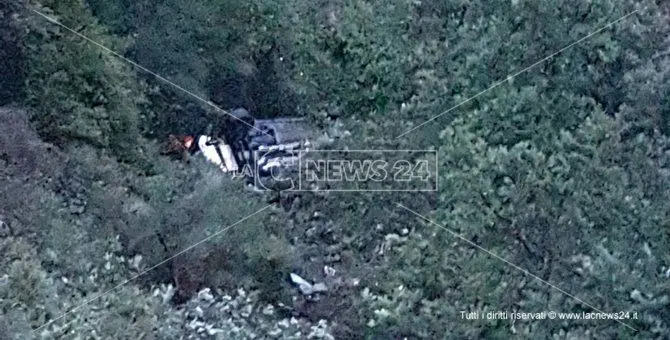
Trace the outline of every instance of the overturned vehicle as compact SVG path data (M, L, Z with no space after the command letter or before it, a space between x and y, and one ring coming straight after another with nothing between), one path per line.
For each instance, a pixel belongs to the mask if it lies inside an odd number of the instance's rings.
M235 109L230 115L232 119L228 119L224 126L214 128L210 126L204 134L195 136L191 135L181 136L170 135L168 145L163 149L163 154L176 154L186 158L192 155L201 155L210 162L214 164L224 172L233 176L245 178L248 185L252 185L258 189L259 180L270 178L278 178L295 168L299 163L301 157L312 147L313 131L305 119L288 117L268 119L254 119L245 109Z

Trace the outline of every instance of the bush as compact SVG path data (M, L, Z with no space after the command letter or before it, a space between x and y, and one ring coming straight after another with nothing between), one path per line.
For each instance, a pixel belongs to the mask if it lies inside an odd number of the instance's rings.
M25 74L25 52L23 42L23 38L25 25L20 18L24 16L25 6L25 1L4 0L0 2L0 106L5 105L12 102L17 103L21 101Z
M126 64L93 44L70 32L39 17L33 17L29 26L29 33L26 39L27 51L27 103L34 108L34 119L38 124L39 132L46 140L63 144L68 141L79 140L109 150L124 161L137 160L140 131L141 113L138 108L144 100L143 90ZM95 41L114 50L123 49L125 42L109 35L96 21L81 1L68 2L46 3L65 15L59 16L46 8L39 9L70 27L87 27L80 33Z

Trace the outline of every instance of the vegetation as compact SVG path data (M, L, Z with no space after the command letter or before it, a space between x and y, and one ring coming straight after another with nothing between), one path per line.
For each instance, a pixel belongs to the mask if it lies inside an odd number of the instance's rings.
M670 278L670 103L670 5L654 0L594 1L396 1L212 0L200 1L0 0L0 253L0 333L10 339L45 338L145 339L362 338L374 339L587 338L664 339L670 332L669 282ZM255 195L197 158L188 164L160 156L160 145L169 134L200 133L226 116L203 100L225 109L245 107L256 117L305 116L329 139L346 129L332 149L431 149L438 153L439 192L286 192ZM629 312L626 320L471 320L462 314L470 312ZM324 294L302 295L289 280L290 272L328 287ZM120 58L32 11L36 10L128 59ZM390 189L398 183L360 183L359 188Z

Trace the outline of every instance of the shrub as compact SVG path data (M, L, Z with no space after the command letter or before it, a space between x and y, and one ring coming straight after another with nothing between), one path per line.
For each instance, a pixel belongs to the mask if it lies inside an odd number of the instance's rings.
M123 160L135 160L138 156L137 147L139 140L141 113L138 108L143 101L143 90L126 64L82 38L35 15L30 22L28 35L26 39L28 72L26 82L27 102L34 110L34 119L38 124L40 134L47 140L62 144L68 141L79 140L109 150ZM47 3L60 13L67 13L60 16L45 8L38 8L70 27L87 27L80 33L95 41L114 50L123 49L125 42L109 35L97 23L83 3L78 1ZM65 8L69 10L58 11Z
M0 106L5 105L9 103L21 101L25 74L25 52L23 42L25 25L20 18L24 16L25 6L25 1L18 1L4 0L0 2Z

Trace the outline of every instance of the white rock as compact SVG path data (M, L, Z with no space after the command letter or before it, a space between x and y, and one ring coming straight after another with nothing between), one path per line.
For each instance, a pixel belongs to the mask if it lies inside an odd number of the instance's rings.
M385 235L385 241L390 243L391 242L399 242L401 239L399 235L393 233Z
M196 314L200 317L203 317L204 313L204 312L200 306L196 306L195 310Z
M390 316L391 315L389 311L383 308L382 309L376 310L375 309L374 314L382 318L386 318Z
M222 331L224 330L217 328L215 328L211 325L207 325L205 328L207 329L207 333L210 335L213 335L224 332Z
M262 311L263 314L266 315L273 315L274 313L274 306L270 304L268 304Z
M240 313L243 317L248 318L251 314L253 310L253 306L252 305L248 305L244 307L243 307Z
M165 304L169 302L172 298L175 292L175 288L170 284L166 286L165 285L161 285L161 287L156 289L153 295L154 296L161 296L161 300L163 304Z
M142 259L142 256L140 255L135 255L131 261L131 267L132 267L139 270L140 269L139 266Z
M644 298L642 298L642 295L639 290L636 289L632 291L630 295L631 298L639 302L645 301L644 300Z
M7 223L2 220L0 220L0 237L4 237L9 236L10 232L9 226L8 223Z
M326 265L325 267L324 265L324 272L325 276L334 276L336 274L336 270L332 267Z
M198 298L204 300L208 301L212 301L213 300L213 296L211 293L209 288L206 288L198 292Z

